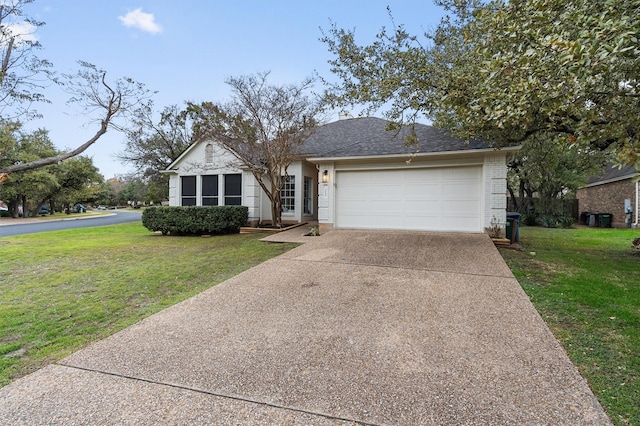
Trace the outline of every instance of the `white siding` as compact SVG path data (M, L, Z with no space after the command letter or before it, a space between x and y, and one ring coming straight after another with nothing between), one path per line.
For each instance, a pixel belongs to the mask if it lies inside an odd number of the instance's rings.
M178 192L179 184L180 179L178 175L172 173L169 178L169 206L179 206L179 196Z
M334 210L333 205L333 189L334 177L333 164L321 164L317 174L318 184L318 222L326 224L334 224L333 214ZM325 170L327 171L329 181L326 183L322 182L322 176Z
M507 173L506 160L506 153L499 151L494 152L485 156L483 167L484 183L484 194L485 202L484 215L483 219L485 228L489 227L493 218L495 218L497 222L503 226L506 224L506 195L507 191L506 180Z
M248 208L248 221L251 223L259 222L260 220L261 209L260 205L262 192L261 188L253 175L250 171L243 171L243 184L242 205L247 206Z

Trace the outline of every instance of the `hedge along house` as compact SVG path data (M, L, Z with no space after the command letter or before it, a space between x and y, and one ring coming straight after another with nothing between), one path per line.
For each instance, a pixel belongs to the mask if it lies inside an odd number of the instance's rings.
M586 186L577 190L576 196L578 200L580 212L599 213L607 213L612 214L612 227L627 227L625 207L631 207L631 225L637 228L639 215L639 186L640 172L631 166L620 168L609 164L600 175L589 178Z
M322 231L333 228L481 232L491 225L492 219L503 225L506 221L506 158L515 148L495 150L479 142L466 142L451 136L447 131L421 124L415 126L417 145L407 147L401 138L409 129L386 131L387 120L369 117L345 119L319 126L316 131L298 150L298 158L288 169L289 179L282 190L283 202L283 223L318 221ZM270 202L249 171L243 169L232 154L213 141L193 144L163 172L170 174L169 204L173 206L188 205L221 205L239 203L249 208L249 221L255 223L270 221Z

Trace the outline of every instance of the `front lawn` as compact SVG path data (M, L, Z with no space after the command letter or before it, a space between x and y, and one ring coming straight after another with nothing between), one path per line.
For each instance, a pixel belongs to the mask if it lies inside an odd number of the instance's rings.
M258 241L264 234L239 234L209 237L165 237L151 233L138 222L120 225L52 232L0 238L0 386L65 356L92 342L105 337L167 307L194 295L266 260L289 250L294 244L271 244Z
M500 251L534 305L587 381L614 423L620 425L640 425L640 253L630 247L633 238L640 236L640 232L626 229L583 228L575 229L555 229L522 227L520 234L523 251L504 249Z

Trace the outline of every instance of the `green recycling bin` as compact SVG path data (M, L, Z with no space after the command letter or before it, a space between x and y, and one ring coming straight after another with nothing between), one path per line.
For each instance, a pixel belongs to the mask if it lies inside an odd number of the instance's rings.
M510 240L511 241L513 241L513 232L515 224L515 219L509 218L507 218L506 229L506 238Z
M599 214L599 219L600 227L607 228L611 228L612 220L612 214L604 213L603 214Z

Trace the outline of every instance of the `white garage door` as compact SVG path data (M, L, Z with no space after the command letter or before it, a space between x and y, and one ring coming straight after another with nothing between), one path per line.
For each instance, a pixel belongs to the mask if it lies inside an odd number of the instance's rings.
M421 230L482 232L482 174L480 166L423 169L387 170L365 171L338 171L336 177L336 227L342 228Z

